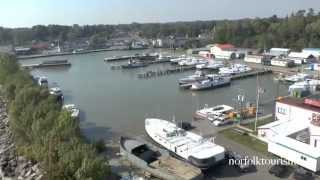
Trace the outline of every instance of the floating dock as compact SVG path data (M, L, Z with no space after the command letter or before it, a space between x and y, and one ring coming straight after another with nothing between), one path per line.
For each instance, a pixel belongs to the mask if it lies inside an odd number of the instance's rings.
M165 70L153 71L148 71L144 73L138 74L137 77L143 79L143 78L146 79L150 78L159 77L172 74L179 73L197 69L193 66L189 66L191 67L178 67L170 69ZM231 80L236 80L245 78L253 76L266 74L271 73L272 73L272 70L270 69L256 69L250 72L244 73L243 73L231 76Z
M57 60L55 61L47 61L40 63L33 64L23 65L20 67L25 68L35 68L50 67L65 66L71 66L71 63L66 60Z
M169 60L156 60L154 61L144 61L144 62L148 67L148 65L157 64L169 63L171 61ZM113 65L112 67L111 65L111 70L118 70L123 69L122 65ZM130 69L129 67L128 69Z
M108 62L121 61L133 59L146 60L152 60L150 61L154 60L152 61L157 60L155 59L159 56L157 55L134 55L132 56L116 56L103 59L105 60L103 61Z
M148 71L144 73L138 74L137 77L140 78L148 78L157 77L173 74L179 73L192 70L194 70L197 68L194 66L189 66L185 67L177 67L169 69L164 70L152 71Z

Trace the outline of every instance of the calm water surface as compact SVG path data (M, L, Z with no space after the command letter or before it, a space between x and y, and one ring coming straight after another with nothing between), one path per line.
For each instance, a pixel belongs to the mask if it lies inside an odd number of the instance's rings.
M147 68L130 70L111 70L109 66L126 62L114 63L105 63L103 59L110 56L135 54L138 51L127 51L115 52L103 52L92 54L76 55L60 57L55 57L26 60L21 61L22 64L29 64L46 60L61 59L68 59L73 65L69 68L55 68L37 69L32 71L32 75L43 75L48 77L50 84L58 84L63 91L65 98L65 103L75 103L81 110L81 127L86 136L91 139L104 138L109 138L120 134L133 135L137 135L144 132L144 121L145 117L160 117L166 119L172 119L173 115L178 120L191 120L194 111L205 104L212 105L226 104L231 105L235 105L235 98L239 92L245 94L248 101L254 103L256 98L256 78L249 78L232 82L231 86L207 91L193 92L179 89L177 82L178 79L193 73L192 71L145 80L137 78L137 74L150 70L164 69L170 67L170 65L153 65ZM278 94L283 95L287 95L287 87L280 85L273 81L272 75L260 76L261 86L267 90L262 97L262 103L264 104L268 102ZM272 112L272 103L263 106L263 113L268 113Z

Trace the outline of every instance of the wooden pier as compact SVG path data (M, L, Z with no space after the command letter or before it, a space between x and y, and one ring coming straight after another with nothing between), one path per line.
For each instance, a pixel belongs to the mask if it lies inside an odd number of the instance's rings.
M145 79L159 77L167 75L179 73L197 69L193 66L189 67L178 67L171 69L155 71L148 71L144 73L138 74L138 78L143 79ZM250 72L233 75L231 76L231 80L236 80L254 76L258 75L269 74L267 73L272 73L272 70L270 69L256 69Z
M148 67L148 65L157 64L170 63L170 60L156 60L154 61L143 61ZM118 70L123 69L122 66L123 65L114 65L109 68L112 70Z
M256 69L250 72L243 73L234 75L231 76L231 80L237 80L245 78L254 76L267 74L272 73L272 70L270 69Z
M117 56L106 58L103 60L106 62L110 62L121 61L133 59L144 60L142 61L147 60L145 61L149 60L152 61L157 60L155 59L159 56L157 55L135 55L131 56Z
M145 79L150 78L163 76L173 74L184 72L192 70L194 70L197 68L194 66L189 66L187 67L177 67L169 69L164 70L152 71L148 71L144 73L138 74L138 76L137 77L142 79L145 78Z

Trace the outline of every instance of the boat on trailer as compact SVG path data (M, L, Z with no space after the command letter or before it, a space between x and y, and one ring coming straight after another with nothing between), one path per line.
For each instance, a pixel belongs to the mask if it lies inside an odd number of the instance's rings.
M199 180L203 179L203 175L201 170L187 163L174 158L170 156L169 152L165 150L155 146L149 143L141 138L137 138L121 137L120 140L120 151L121 155L125 156L132 164L136 166L158 178L172 180Z
M214 139L204 138L201 136L190 131L186 131L178 127L174 122L170 122L165 120L152 118L145 119L145 129L149 137L158 144L171 152L175 156L183 160L187 161L191 164L201 169L207 169L219 163L224 160L225 156L225 148L221 146L214 143Z

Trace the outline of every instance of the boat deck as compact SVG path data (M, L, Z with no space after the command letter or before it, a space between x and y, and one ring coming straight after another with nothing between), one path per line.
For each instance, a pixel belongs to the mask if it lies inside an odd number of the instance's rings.
M150 166L156 168L163 169L168 172L169 172L178 177L182 179L189 180L200 179L202 175L202 174L201 170L193 166L179 160L175 159L172 157L161 157L160 159L150 164Z

